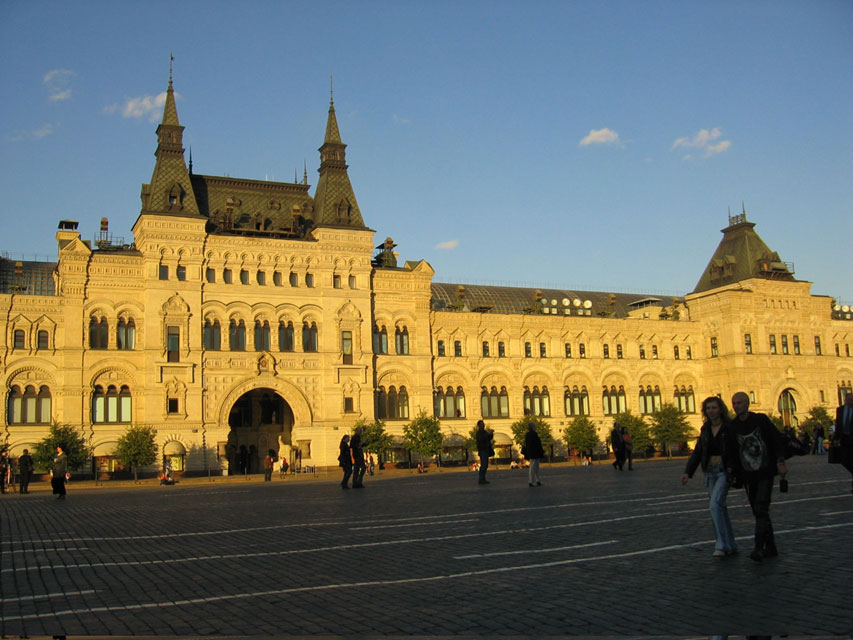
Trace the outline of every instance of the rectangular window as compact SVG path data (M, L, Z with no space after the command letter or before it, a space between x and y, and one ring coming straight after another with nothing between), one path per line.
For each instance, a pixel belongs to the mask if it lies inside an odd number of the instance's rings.
M652 345L652 359L658 359L659 356L658 349L657 345Z
M580 343L579 346L579 357L582 359L586 358L586 354L585 345L584 343Z
M820 393L820 401L821 403L825 403L825 392L824 390L820 390L819 395Z
M822 355L821 341L819 336L815 336L814 338L815 350L815 354L818 355Z
M240 270L240 276L239 274L241 284L245 285L249 284L249 274L247 270L243 269Z
M777 350L776 337L774 334L770 334L769 339L769 344L770 354L774 354L773 355L777 354Z
M609 345L604 343L603 348L603 358L608 359L610 358L610 354Z
M348 285L350 289L355 289L357 288L356 284L357 284L356 278L354 275L350 275L348 279Z
M227 268L223 270L223 282L227 284L231 284L232 282L232 270Z
M179 265L176 270L176 276L178 281L186 281L186 267L182 265Z
M498 357L502 358L506 356L505 350L505 346L504 342L498 342Z
M167 326L167 362L180 362L180 329L176 326Z
M159 280L169 280L169 266L160 264L159 267L158 276Z
M454 341L454 355L457 356L462 356L462 345L461 341Z
M266 284L266 275L264 271L258 271L256 275L257 284L261 286L265 286Z
M849 344L845 344L845 353L847 357L850 357L850 348Z
M40 350L49 348L49 336L48 332L44 330L40 330L37 334L37 348Z
M793 338L793 344L794 354L797 355L801 355L800 343L798 335L794 335Z
M839 343L835 343L835 355L838 357L840 357L840 347Z
M344 413L354 413L354 399L351 397L344 397Z
M640 345L639 350L639 355L640 359L646 359L646 354L645 347Z
M215 270L212 268L207 268L206 271L206 281L209 283L214 283L215 281Z
M691 346L687 346L686 349L686 355L688 360L692 360L692 350Z
M752 403L754 404L756 400L756 396L754 391L750 391L749 393L750 403Z
M569 343L565 343L564 347L565 353L565 357L567 358L571 358L572 356L572 351L571 344Z
M673 353L675 361L680 359L680 353L678 345L673 347Z
M342 287L342 280L340 275L335 274L334 276L333 274L333 288L337 289L341 289Z
M487 341L483 341L482 344L482 356L485 357L490 357L490 349L489 344Z
M178 398L169 397L167 400L167 414L175 414L179 413L179 402Z
M524 353L526 358L528 358L532 357L532 346L530 342L525 342L524 345Z
M289 283L291 287L298 287L298 274L292 271L289 275Z
M437 340L437 354L440 358L445 356L445 343L443 340L439 340L438 342Z
M617 359L623 359L623 348L621 344L617 345Z
M547 357L546 343L539 343L539 353L540 357Z
M352 331L341 331L341 345L343 364L353 364L353 356Z
M282 276L281 272L277 271L274 271L273 276L273 280L274 286L279 287L277 286L282 286Z
M711 351L711 357L717 357L718 355L718 349L717 338L715 337L711 337L710 341Z
M783 352L784 356L789 354L789 350L788 339L787 335L783 334L781 337L782 354Z
M306 273L305 278L305 283L306 287L311 288L315 287L314 286L314 275L310 273Z
M14 330L14 348L20 349L25 347L25 330Z
M746 333L748 334L744 334L744 341L745 351L748 355L753 353L752 348L751 334Z

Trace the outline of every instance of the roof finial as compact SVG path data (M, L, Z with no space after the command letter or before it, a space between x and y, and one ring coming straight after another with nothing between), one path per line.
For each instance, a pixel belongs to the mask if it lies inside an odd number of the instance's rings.
M742 203L742 213L744 216L744 217L746 216L745 205L743 200Z
M297 170L298 169L294 168L294 184L298 184L298 175Z
M192 175L193 171L193 167L192 152L191 145L189 148L189 157L188 170L190 175Z
M170 52L170 63L169 80L169 84L171 88L173 81L173 65L174 57L171 51Z
M307 179L307 160L304 159L304 167L303 184L307 185L308 184Z
M330 72L330 105L332 105L333 107L334 101L333 80L333 76Z

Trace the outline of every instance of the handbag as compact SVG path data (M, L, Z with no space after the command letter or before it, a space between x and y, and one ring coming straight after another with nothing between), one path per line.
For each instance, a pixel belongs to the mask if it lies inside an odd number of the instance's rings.
M842 455L841 446L831 445L830 446L827 453L827 459L829 464L840 464L842 461Z

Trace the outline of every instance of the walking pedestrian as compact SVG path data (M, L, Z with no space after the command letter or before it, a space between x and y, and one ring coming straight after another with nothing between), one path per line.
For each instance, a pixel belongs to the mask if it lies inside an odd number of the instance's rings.
M4 494L7 492L7 488L11 483L11 466L7 450L3 449L0 453L0 493Z
M480 460L478 479L478 484L490 484L486 478L486 474L488 467L490 457L494 455L493 442L493 433L485 429L485 422L481 419L477 421L477 428L475 436L479 460Z
M529 487L542 486L539 475L539 465L542 458L544 458L544 450L539 436L536 430L536 423L531 421L528 425L528 430L525 436L525 441L522 453L526 459L530 460L529 473Z
M824 429L822 425L817 425L814 430L814 440L812 453L816 455L824 455L825 451L824 447L825 433Z
M267 454L264 458L263 462L264 470L264 479L267 483L271 481L275 460L275 452L270 449Z
M29 449L24 449L22 455L18 461L20 477L20 493L25 494L29 494L28 487L31 480L34 468L33 460L29 453Z
M853 475L853 393L847 393L845 397L845 403L836 410L835 428L832 440L832 446L839 447L841 452L841 464Z
M353 470L353 461L350 446L350 437L346 434L342 436L339 446L339 455L338 457L339 465L343 470L343 478L341 482L342 489L349 489L349 478L351 477Z
M56 455L54 458L51 473L51 481L53 494L57 495L57 499L64 500L66 497L66 476L68 472L68 467L67 456L62 445L57 445L56 450Z
M614 421L614 425L611 434L611 445L613 449L615 458L613 464L614 469L623 470L623 467L625 459L625 449L621 431L621 425L617 422Z
M353 488L363 488L363 479L366 471L366 467L362 439L363 427L357 426L354 434L350 440L350 448L352 452L353 470Z
M623 426L621 429L621 433L624 451L624 460L627 460L629 472L633 470L633 439L627 428Z
M752 560L759 562L764 558L777 556L778 553L769 512L771 500L774 478L777 473L784 478L788 472L777 430L766 414L749 412L750 399L746 393L738 392L732 396L732 406L737 417L729 424L733 437L729 439L731 443L727 461L731 460L736 466L736 472L743 482L755 520L754 549L749 555Z
M681 484L685 486L700 464L704 475L704 484L709 493L709 507L715 532L716 542L713 557L724 557L738 553L738 546L735 540L726 502L729 486L726 469L727 465L726 457L728 441L731 436L726 425L730 420L728 409L720 398L713 396L703 401L701 410L704 420L696 446L687 462L684 472L681 478Z

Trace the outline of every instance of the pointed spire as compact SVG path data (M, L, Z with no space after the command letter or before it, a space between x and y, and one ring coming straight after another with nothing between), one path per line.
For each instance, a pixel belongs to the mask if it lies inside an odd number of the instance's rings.
M307 185L308 183L307 168L307 160L304 159L304 169L303 180L303 184Z
M193 171L193 165L192 154L191 145L189 148L189 155L188 170L190 175L192 175Z
M173 86L173 66L174 56L170 53L170 60L169 83L166 95L165 105L163 115L162 124L173 126L180 126L175 102Z

